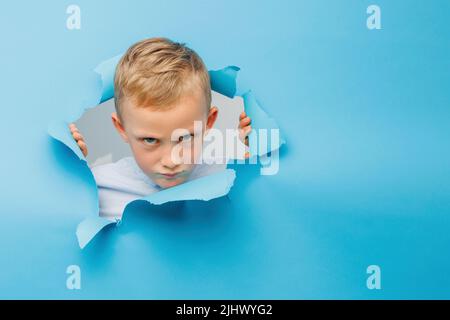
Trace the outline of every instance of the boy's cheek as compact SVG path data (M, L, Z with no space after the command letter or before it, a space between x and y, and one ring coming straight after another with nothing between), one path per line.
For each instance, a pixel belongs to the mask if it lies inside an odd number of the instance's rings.
M139 165L146 173L151 171L154 166L155 161L155 156L151 153L140 150L134 150L133 155L136 161Z

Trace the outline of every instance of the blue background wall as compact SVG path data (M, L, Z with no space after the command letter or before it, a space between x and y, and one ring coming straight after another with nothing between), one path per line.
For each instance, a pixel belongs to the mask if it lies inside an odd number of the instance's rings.
M450 202L450 77L450 1L419 1L226 1L114 1L75 1L81 8L81 30L66 29L66 8L72 2L60 1L2 3L0 8L2 121L0 126L3 148L1 160L0 298L367 298L450 298L449 254ZM259 176L256 167L239 168L237 180L229 196L208 202L175 203L156 208L142 202L133 205L127 221L121 227L109 229L83 251L79 250L74 228L84 217L95 214L97 207L90 171L63 145L47 137L47 124L59 120L73 121L93 100L98 80L92 70L101 61L121 53L134 42L150 36L166 36L186 43L197 50L211 70L229 65L240 66L239 82L253 90L262 106L277 120L287 139L278 176ZM381 6L382 30L366 29L366 7L372 3ZM66 289L67 265L79 265L82 272L82 290ZM382 269L382 290L368 290L366 268L373 263Z

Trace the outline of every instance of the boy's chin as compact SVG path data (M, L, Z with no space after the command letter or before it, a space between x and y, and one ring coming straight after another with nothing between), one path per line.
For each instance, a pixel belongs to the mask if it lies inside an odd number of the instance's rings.
M160 187L164 189L176 186L177 185L181 184L187 180L184 178L178 178L176 179L158 179L155 181L154 182Z

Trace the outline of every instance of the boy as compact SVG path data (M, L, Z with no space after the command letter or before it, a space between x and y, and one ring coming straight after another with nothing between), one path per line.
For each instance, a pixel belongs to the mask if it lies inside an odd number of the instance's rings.
M98 187L99 195L100 216L119 220L126 205L130 202L156 192L224 169L226 165L217 165L195 164L200 155L200 149L195 147L195 141L200 140L202 144L206 132L213 127L218 115L218 108L211 105L211 91L209 74L202 60L194 51L183 44L177 43L165 38L151 38L137 43L130 47L117 65L114 82L116 111L111 115L113 124L124 141L130 145L133 156L124 158L114 163L93 167L92 171ZM239 137L247 143L246 138L251 131L250 120L244 112L240 115ZM70 127L73 136L86 157L87 148L82 136L73 124ZM181 162L173 158L173 147L181 145L181 155L188 154L189 160ZM202 130L195 132L194 128L199 128L193 123L201 123ZM182 134L176 135L179 129L184 129Z

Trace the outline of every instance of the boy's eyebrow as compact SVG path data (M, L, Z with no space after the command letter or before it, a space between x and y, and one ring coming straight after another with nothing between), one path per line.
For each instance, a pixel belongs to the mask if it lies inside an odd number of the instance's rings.
M139 138L159 138L159 135L153 134L151 133L137 132L133 134L135 135L135 136Z
M160 136L156 134L136 132L134 135L139 138L154 138L158 139L162 138ZM195 134L194 128L190 128L188 129L184 129L186 130L190 133L188 134Z
M189 134L194 135L195 133L194 128L189 128L191 129L185 129L188 133ZM183 133L184 134L179 134L179 136L183 136L185 134Z

